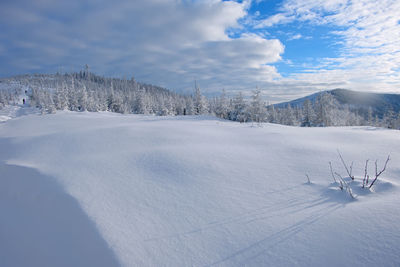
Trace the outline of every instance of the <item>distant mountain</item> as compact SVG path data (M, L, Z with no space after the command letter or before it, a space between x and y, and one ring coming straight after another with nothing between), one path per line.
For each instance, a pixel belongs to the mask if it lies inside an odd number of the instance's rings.
M348 107L351 111L356 112L359 114L366 114L370 106L374 114L381 118L386 113L391 109L396 113L400 112L400 94L387 94L375 93L361 92L353 91L345 89L335 89L333 90L320 92L316 93L297 99L287 102L275 104L274 106L278 108L284 108L289 104L293 107L302 107L303 103L308 99L313 103L318 99L318 96L324 93L331 94L338 102L338 103L344 107Z

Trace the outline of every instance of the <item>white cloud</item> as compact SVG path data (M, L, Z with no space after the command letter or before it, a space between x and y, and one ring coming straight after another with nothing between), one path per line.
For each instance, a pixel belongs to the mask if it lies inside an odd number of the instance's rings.
M279 13L274 15L273 15L263 20L259 21L255 26L256 29L264 28L265 27L269 27L280 24L284 24L292 22L297 18L292 14L286 13Z
M138 80L166 86L175 89L192 88L193 80L197 79L200 85L212 91L230 87L241 88L253 87L258 83L269 81L279 76L277 70L269 64L279 60L285 48L278 39L270 40L256 35L244 34L234 40L226 34L229 29L242 27L237 21L246 16L249 0L242 3L215 0L199 1L160 0L132 1L125 0L113 1L54 1L43 0L37 1L20 0L14 3L9 3L0 9L0 23L9 26L7 37L15 48L27 56L22 60L18 59L19 55L9 55L8 61L21 71L27 71L19 62L27 62L26 66L42 66L42 70L46 71L55 66L63 65L66 70L75 69L88 63L94 71L109 75L134 75Z
M316 25L338 26L338 30L331 32L342 38L342 48L339 52L340 56L334 59L322 59L322 63L310 69L305 69L302 73L293 74L290 78L300 81L308 81L312 83L324 82L329 83L334 81L344 87L359 90L388 91L400 93L400 27L399 20L400 0L384 0L380 1L370 0L358 0L354 1L342 0L288 0L283 5L279 13L259 22L258 28L299 21ZM281 82L286 82L282 78Z
M63 65L65 71L77 70L87 62L95 72L108 75L135 75L135 79L181 90L192 89L193 81L197 80L204 90L214 92L224 88L228 90L241 89L252 89L257 85L270 94L272 101L283 100L322 89L341 87L376 90L383 88L387 91L398 91L400 87L399 16L400 2L396 0L384 0L380 1L364 0L353 1L341 0L286 0L278 13L255 24L249 22L257 19L247 14L251 0L241 4L233 1L208 0L202 1L178 0L116 1L94 0L86 1L28 0L4 1L0 4L0 41L5 52L0 54L0 72L4 75L14 68L15 72L40 71L53 72ZM278 39L268 39L268 27L296 21L317 25L329 25L338 28L334 32L344 43L339 57L322 59L319 65L305 67L303 71L283 78L273 64L280 61L285 47ZM258 29L258 35L247 33L249 24ZM309 38L298 34L292 35L289 39ZM231 38L228 33L233 33L240 38Z
M291 36L287 39L290 40L297 40L302 38L303 36L300 34L295 34Z

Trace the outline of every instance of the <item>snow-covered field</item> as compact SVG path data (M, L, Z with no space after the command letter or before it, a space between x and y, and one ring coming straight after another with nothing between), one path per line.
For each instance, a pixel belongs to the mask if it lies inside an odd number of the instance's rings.
M60 112L54 115L0 116L0 163L0 266L292 266L400 266L400 131L362 127L322 128L300 128L269 124L255 125L224 121L208 117L155 117L106 113L82 113ZM328 162L332 161L334 170L345 176L344 170L337 155L338 148L347 162L354 161L354 175L363 177L365 160L379 159L379 168L390 152L391 158L388 167L371 191L356 189L357 199L353 200L333 184ZM313 182L308 185L305 173ZM30 113L19 110L14 114Z

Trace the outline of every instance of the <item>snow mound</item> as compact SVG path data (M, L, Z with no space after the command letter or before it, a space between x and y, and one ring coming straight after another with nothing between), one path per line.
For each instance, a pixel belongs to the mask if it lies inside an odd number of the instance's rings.
M398 189L398 185L388 181L384 180L380 179L382 180L378 180L374 186L373 185L372 191L378 193L382 193L390 191L397 190Z
M397 186L393 183L386 180L378 179L371 189L369 186L362 187L362 178L357 178L356 176L354 180L348 177L345 180L351 189L354 198L352 198L346 193L346 189L341 190L338 182L329 184L329 189L325 193L335 198L339 198L338 201L348 201L361 200L365 201L369 198L364 197L370 197L376 193L383 194L389 193L389 192L394 190L398 190Z
M0 222L0 266L113 266L117 264L114 254L97 230L96 227L74 198L67 194L53 178L41 174L34 169L21 166L5 164L0 165L1 180L0 193L0 208L2 215Z
M10 119L11 119L11 117L2 115L0 115L0 122L4 122Z
M37 108L33 108L28 106L18 105L7 105L0 109L0 122L4 122L8 120L22 116L30 115L35 114L40 114L40 112Z

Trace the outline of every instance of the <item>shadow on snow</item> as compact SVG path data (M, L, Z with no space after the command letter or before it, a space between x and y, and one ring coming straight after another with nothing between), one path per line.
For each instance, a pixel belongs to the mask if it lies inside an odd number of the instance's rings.
M99 233L95 225L81 208L78 202L64 191L62 187L52 178L44 175L34 169L15 165L10 165L0 162L0 210L1 214L0 223L0 266L120 266L113 252Z

